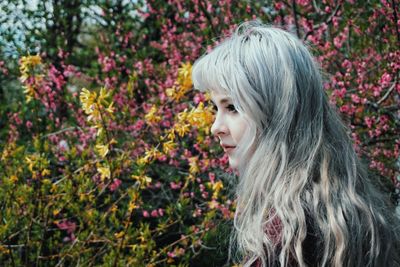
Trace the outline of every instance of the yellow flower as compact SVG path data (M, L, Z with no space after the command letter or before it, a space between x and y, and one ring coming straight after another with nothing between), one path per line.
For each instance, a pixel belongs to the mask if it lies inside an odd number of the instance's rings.
M223 184L222 181L218 181L212 185L212 188L214 192L213 194L213 198L217 198L221 189L223 188Z
M182 137L187 133L190 131L190 126L191 125L187 124L176 123L174 126L174 130L177 132L180 137Z
M97 132L96 136L100 136L104 131L103 125L99 122L95 124L94 127L95 128L97 129Z
M205 92L204 94L205 98L206 101L210 101L211 99L211 94L209 92Z
M18 181L18 177L15 175L10 175L12 176L8 179L13 183L16 183Z
M50 170L46 169L43 169L41 173L42 176L50 175L51 174Z
M28 165L28 169L32 172L33 172L33 170L35 163L35 157L33 154L32 156L28 157L30 156L25 157L25 159Z
M26 96L26 102L28 103L34 98L35 94L35 90L33 86L31 85L27 85L22 87L25 88L24 93Z
M110 209L110 211L114 213L118 210L118 206L114 204L113 204Z
M174 129L170 129L167 133L167 138L171 140L171 141L175 140L175 131Z
M148 163L149 163L149 159L144 157L141 157L137 159L136 162L138 165L144 165Z
M100 92L98 98L98 102L101 103L104 101L108 102L106 100L106 97L107 99L110 95L110 92L107 92L106 88L104 87L103 86L100 90Z
M175 90L176 90L175 87L170 88L166 89L166 94L169 98L174 99L175 99L175 93L176 95Z
M146 148L146 151L144 157L139 158L137 161L138 164L143 165L148 163L152 160L162 155L158 150L156 147L154 147L148 150Z
M156 116L157 111L157 107L154 105L153 105L148 113L148 114L145 115L145 119L149 124L158 123L161 119L161 117L157 115Z
M211 126L214 120L214 116L212 112L212 108L210 107L205 108L203 102L201 102L198 106L197 108L192 109L189 113L187 117L187 120L191 125L202 129L208 134Z
M138 207L135 203L134 201L131 201L128 206L128 211L131 212L133 212L131 211L138 208Z
M10 252L10 250L4 246L2 245L0 245L0 254L9 254ZM0 230L4 230L2 229L0 229Z
M97 168L97 170L100 174L101 176L101 180L109 179L111 176L111 174L109 166L101 166Z
M186 108L185 110L179 113L178 112L177 119L179 123L183 123L186 122L186 118L187 119L189 114L188 113Z
M111 102L110 104L106 109L107 112L111 114L113 114L115 110L115 108L113 106L114 102Z
M150 150L146 150L145 155L145 157L152 158L154 158L158 156L159 154L160 156L160 154L157 148L155 147L151 148Z
M53 209L53 216L57 216L60 212L60 210L59 209L55 209L54 211Z
M173 140L169 140L171 141L168 141L164 143L163 144L163 150L165 154L168 154L170 151L174 149L176 145Z
M124 231L120 231L120 232L114 234L114 236L118 239L122 238L124 235L125 234Z
M180 85L182 90L185 92L190 89L192 88L192 81L191 77L192 73L192 66L189 61L186 63L182 64L180 68L178 70L178 76L177 80L179 85Z
M38 55L32 56L28 55L30 56L25 56L21 57L20 62L21 81L24 82L29 76L29 71L33 69L36 66L42 63L42 60L40 56Z
M97 96L96 92L91 92L85 88L83 88L80 94L80 100L82 104L82 108L85 112L88 115L92 114L94 110L94 106Z
M167 95L170 99L178 101L183 98L187 90L181 87L177 88L175 87L170 88L166 89L166 93Z
M132 179L137 180L140 184L140 188L144 189L144 188L148 187L151 182L152 182L152 178L148 176L144 175L131 175Z
M198 173L200 171L199 167L197 163L198 158L196 157L192 157L190 158L189 159L189 163L190 169L189 167L189 172L192 174Z
M102 158L105 158L109 151L109 149L108 144L104 145L100 144L97 144L96 147L97 151Z
M29 170L32 174L32 178L34 178L34 179L38 177L38 174L42 174L40 175L43 176L50 174L50 172L47 168L49 165L49 161L44 157L36 153L25 157L26 163L28 164L28 168Z
M218 202L214 200L213 200L209 202L208 201L209 207L210 209L214 209L218 207Z
M93 104L92 106L93 108L90 115L88 116L87 120L90 121L96 121L100 120L101 116L100 110L97 108L97 104Z

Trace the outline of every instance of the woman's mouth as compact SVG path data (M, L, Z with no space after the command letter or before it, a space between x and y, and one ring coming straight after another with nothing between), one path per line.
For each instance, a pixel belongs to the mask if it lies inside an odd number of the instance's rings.
M222 145L223 149L225 153L229 153L235 149L237 147L233 146L230 146Z

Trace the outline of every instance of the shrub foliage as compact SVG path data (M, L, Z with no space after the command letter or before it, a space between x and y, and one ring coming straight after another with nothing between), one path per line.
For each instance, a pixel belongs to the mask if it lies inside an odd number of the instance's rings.
M195 60L240 22L255 18L287 29L307 43L316 56L326 76L325 87L332 103L336 105L348 124L357 150L378 180L384 181L395 203L399 192L399 124L400 20L396 1L357 1L309 0L260 2L244 1L175 0L165 1L40 1L35 8L22 1L5 1L2 23L16 27L1 27L0 80L1 119L0 124L0 262L7 266L220 266L227 262L230 223L235 209L234 198L231 192L234 179L228 176L227 158L209 131L214 116L208 102L209 96L192 90L191 67ZM29 23L22 25L15 23L16 7Z

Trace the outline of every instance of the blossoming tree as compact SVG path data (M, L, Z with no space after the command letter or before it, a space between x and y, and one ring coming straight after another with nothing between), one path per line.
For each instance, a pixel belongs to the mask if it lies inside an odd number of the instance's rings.
M0 60L0 76L16 82L18 72L18 97L1 94L1 109L7 119L1 121L0 200L1 205L0 238L0 262L13 266L71 265L140 266L221 266L226 262L229 227L235 207L231 192L234 182L226 177L227 159L210 133L213 115L208 102L208 96L192 90L191 64L239 22L257 18L283 27L296 34L312 48L326 75L325 86L332 103L336 105L348 124L357 150L380 180L386 183L395 203L399 188L399 113L400 25L397 1L371 1L368 5L351 0L343 1L276 1L269 5L244 1L173 0L167 1L148 0L131 3L100 1L88 1L76 6L65 6L65 12L52 17L57 32L72 40L64 43L61 38L54 41L54 28L49 27L42 41L36 31L31 34L42 43L43 50L30 54L28 42L16 69L10 60ZM77 36L68 29L68 18L80 25ZM53 3L53 12L63 9ZM84 24L83 13L91 18Z

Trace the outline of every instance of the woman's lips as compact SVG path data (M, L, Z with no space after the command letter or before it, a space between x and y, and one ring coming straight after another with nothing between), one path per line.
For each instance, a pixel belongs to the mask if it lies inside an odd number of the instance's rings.
M223 149L225 153L229 153L235 149L235 146L223 146Z

